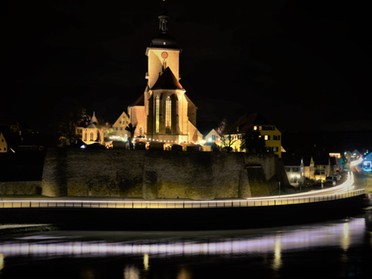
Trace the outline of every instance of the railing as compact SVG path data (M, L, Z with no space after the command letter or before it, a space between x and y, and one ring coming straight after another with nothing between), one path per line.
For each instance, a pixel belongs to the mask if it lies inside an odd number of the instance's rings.
M233 199L225 200L192 201L188 200L129 200L88 199L79 199L75 198L67 199L50 198L40 199L0 199L0 208L11 208L15 209L20 208L98 208L121 209L175 209L198 208L217 208L240 207L253 207L272 206L289 205L322 202L349 198L366 195L364 188L336 194L330 194L309 196L287 197L285 195L272 198L268 197L262 198Z

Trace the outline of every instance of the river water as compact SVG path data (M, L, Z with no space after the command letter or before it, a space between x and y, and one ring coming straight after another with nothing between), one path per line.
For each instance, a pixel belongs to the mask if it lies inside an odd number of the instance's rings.
M152 278L156 279L239 278L372 278L372 209L367 209L365 214L319 223L259 229L214 231L49 231L2 235L0 239L0 278L40 278L58 279L62 278L101 279L139 279Z

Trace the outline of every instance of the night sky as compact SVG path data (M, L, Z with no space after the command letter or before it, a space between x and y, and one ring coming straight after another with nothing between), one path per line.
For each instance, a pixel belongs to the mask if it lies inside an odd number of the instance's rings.
M185 1L168 0L167 5L170 18L169 32L177 41L182 49L180 65L181 81L186 93L198 108L198 126L203 135L225 118L231 123L244 113L259 112L275 123L283 132L303 130L370 130L372 126L372 116L367 99L370 93L371 66L370 21L369 10L358 1L242 1L212 2L213 6L205 6L204 1ZM135 100L143 94L146 84L147 58L145 54L146 48L158 32L158 19L162 6L162 0L123 1L81 0L47 1L31 1L21 0L2 3L1 12L1 64L2 70L0 118L14 118L36 129L53 129L59 120L84 107L89 114L95 111L98 117L111 123Z

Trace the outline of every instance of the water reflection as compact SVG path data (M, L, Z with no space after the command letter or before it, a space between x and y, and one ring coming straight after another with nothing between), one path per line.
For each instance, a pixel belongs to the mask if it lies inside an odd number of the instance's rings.
M132 265L129 265L124 268L124 279L139 279L140 277L140 273L139 269Z
M274 270L278 270L280 267L282 263L281 258L282 250L281 241L281 237L279 236L277 236L275 241L274 248L274 257L272 267Z
M16 266L33 264L37 262L49 263L54 262L58 259L75 263L76 259L84 259L85 265L79 268L79 274L74 277L70 273L68 278L99 278L98 273L116 273L111 278L137 279L144 278L166 278L189 279L194 278L195 273L212 272L217 269L226 270L230 268L245 270L253 267L263 273L273 272L276 279L280 273L288 273L288 267L293 265L292 269L299 268L294 262L301 261L302 268L309 268L313 273L313 265L329 261L324 251L332 251L333 261L338 261L336 265L344 265L349 266L351 262L364 263L364 254L356 254L357 260L351 256L356 247L371 246L367 249L363 248L363 252L370 256L372 241L371 233L368 229L368 219L362 216L318 224L260 229L228 231L161 232L103 232L55 231L29 234L2 240L0 244L0 270L6 271ZM105 267L100 263L100 259L105 259L105 263L112 262L113 267ZM214 275L214 278L224 278L221 272ZM318 253L315 258L309 258L314 251ZM299 259L291 257L294 253ZM217 263L217 267L209 269ZM257 258L261 261L251 261ZM268 279L272 275L266 274Z
M263 253L272 252L276 258L280 258L281 252L296 249L300 249L313 247L340 246L345 252L350 245L362 241L365 229L365 218L355 218L339 223L328 223L321 226L306 226L294 229L290 227L280 229L273 231L264 230L228 231L214 232L210 235L206 232L174 232L173 239L169 239L169 232L163 232L162 237L156 239L140 237L142 239L125 239L131 237L131 233L122 232L121 236L125 241L111 241L108 236L106 240L84 240L84 233L74 240L68 232L63 237L59 235L53 236L53 232L49 233L22 237L2 242L0 246L0 251L5 257L14 256L95 256L126 255L154 255L159 256L182 255L202 255ZM146 261L148 266L148 258Z

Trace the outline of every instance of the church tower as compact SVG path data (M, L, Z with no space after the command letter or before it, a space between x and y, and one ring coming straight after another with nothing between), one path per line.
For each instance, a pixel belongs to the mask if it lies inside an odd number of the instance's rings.
M165 5L165 0L163 0L163 9L161 14L158 18L158 35L152 39L145 53L148 58L148 67L146 75L147 83L143 96L137 102L128 108L128 115L130 115L132 124L136 126L135 136L145 137L149 141L155 141L173 144L190 143L195 143L201 140L202 136L196 127L196 116L197 108L186 95L186 91L180 83L180 79L179 66L181 50L176 41L169 35L168 30L169 17Z

